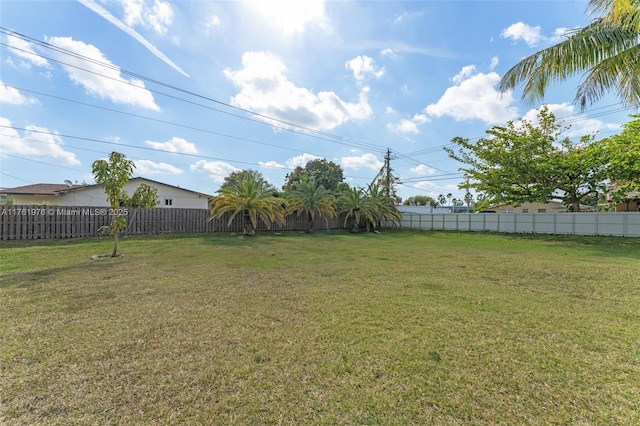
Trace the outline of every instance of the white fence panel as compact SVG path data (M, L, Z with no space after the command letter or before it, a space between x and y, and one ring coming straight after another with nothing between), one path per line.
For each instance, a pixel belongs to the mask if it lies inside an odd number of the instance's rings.
M534 218L535 229L531 232L538 233L553 234L557 231L555 231L556 218L555 219L556 214L537 214Z
M535 218L533 214L522 213L524 214L514 215L516 223L515 224L515 232L522 233L535 233Z
M626 229L626 236L640 236L640 214L625 214L626 221L625 225Z
M500 226L499 227L499 232L513 233L516 232L516 214L500 214L499 217Z
M574 233L577 235L597 235L598 213L584 213L579 215L572 215L574 218Z
M458 214L449 213L445 214L425 214L405 213L401 222L401 227L426 230L483 231L511 233L567 234L574 235L604 235L634 237L640 237L640 213L630 212L626 213L561 213L539 214L524 213L516 214L512 213L496 214L483 213L471 214L462 213Z

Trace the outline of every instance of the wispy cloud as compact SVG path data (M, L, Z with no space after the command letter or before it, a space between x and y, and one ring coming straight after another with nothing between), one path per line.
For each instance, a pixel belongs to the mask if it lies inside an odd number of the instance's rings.
M152 53L184 76L189 77L189 75L184 71L163 53L132 28L114 16L108 11L98 4L93 0L77 0L82 4L114 25L132 37L148 49Z
M160 112L160 107L155 103L152 93L146 89L142 81L135 79L126 79L120 73L120 69L108 60L97 47L66 37L51 37L46 40L51 44L79 55L78 57L65 57L66 65L62 65L72 81L84 87L86 92L104 99L108 99L115 103L133 105ZM90 58L94 61L85 61L82 57ZM106 64L105 68L97 64ZM56 52L54 56L63 55Z

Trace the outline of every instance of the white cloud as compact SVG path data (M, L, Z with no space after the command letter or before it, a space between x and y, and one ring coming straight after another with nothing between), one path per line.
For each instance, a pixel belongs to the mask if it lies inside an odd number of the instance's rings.
M20 65L25 68L30 68L31 65L47 68L51 68L51 67L47 60L37 54L33 48L33 44L23 39L8 34L6 38L10 51L17 56L23 59Z
M165 55L158 49L132 28L117 18L93 0L77 0L82 4L117 27L129 35L149 50L150 52L186 77L190 76L185 72Z
M368 168L377 171L385 164L383 162L379 161L375 155L370 153L355 157L341 157L341 165L345 168L353 169Z
M501 77L493 71L487 74L479 73L466 79L461 76L468 75L469 67L465 67L454 79L458 84L448 88L437 103L428 105L425 109L427 115L436 117L449 116L459 121L478 119L490 124L496 124L505 122L517 116L517 108L511 105L514 101L511 91L503 94L498 93L495 88Z
M299 166L303 167L310 161L322 158L311 154L305 153L301 155L291 158L286 161L286 166L291 169L294 169Z
M40 103L36 98L24 96L16 88L6 86L0 79L0 103L6 103L15 105L38 104Z
M415 114L412 119L401 119L399 123L396 124L388 123L387 126L388 129L394 132L401 133L410 133L419 134L420 130L417 126L429 122L429 120L427 116L423 114Z
M323 92L314 93L306 88L298 87L285 76L286 67L278 57L268 52L245 52L242 57L243 69L235 71L228 69L224 71L226 77L240 88L240 92L231 98L231 103L235 106L299 125L315 129L330 130L348 121L365 119L372 115L372 110L367 100L368 87L364 87L361 92L357 103L346 102L342 100L333 92ZM280 123L272 122L273 126L285 126Z
M75 83L84 87L87 93L109 100L115 103L132 105L157 111L161 110L155 103L151 92L146 89L142 81L135 79L127 79L121 76L119 68L110 62L99 49L92 45L86 44L68 37L53 37L46 39L49 43L93 60L107 65L106 67L98 65L81 58L64 55L64 61L70 65L62 65L67 72L70 79ZM52 53L56 55L63 55L58 53Z
M235 171L240 170L227 163L219 161L210 161L200 160L190 166L190 169L193 171L201 172L206 174L216 182L219 183L223 183L225 178Z
M523 40L527 45L531 47L535 46L545 38L541 33L541 27L539 26L532 27L522 22L518 22L501 31L501 37L510 39L514 41Z
M461 83L463 81L468 77L474 73L476 69L475 65L467 65L469 66L464 66L458 74L452 78L452 81L457 84Z
M12 154L32 158L51 160L55 160L57 163L67 165L78 165L80 162L73 153L64 150L62 138L55 131L50 131L46 128L33 125L26 126L21 137L16 129L12 128L11 121L4 117L0 117L0 157L3 154Z
M258 163L261 167L272 168L285 168L285 166L280 164L275 161L271 161L265 162L259 161L259 163Z
M390 48L384 48L380 53L381 56L385 57L389 57L394 58L396 55L394 51Z
M325 5L325 0L272 0L268 1L264 0L243 0L242 2L249 12L257 15L261 22L269 25L276 31L287 37L291 37L295 35L304 33L307 28L313 25L327 31L330 30L329 20L326 14Z
M384 68L376 70L373 59L365 55L362 55L350 60L345 63L345 67L353 72L354 77L358 82L362 82L365 79L366 75L371 75L378 79L382 76L385 72Z
M136 168L135 170L136 174L142 176L162 174L168 174L173 175L182 174L184 171L176 167L167 163L161 162L156 162L149 160L136 160L135 163Z
M162 35L166 34L168 27L172 24L173 18L173 10L170 3L154 0L152 5L144 0L119 0L124 10L124 16L123 20L128 26L133 27L138 25L148 29L152 29Z
M566 102L561 104L549 104L545 105L555 116L557 121L562 125L570 128L562 134L570 138L578 138L585 135L594 134L604 131L616 131L620 130L620 124L606 123L600 120L594 118L590 118L584 114L576 112L574 106ZM522 116L523 119L535 125L538 124L537 116L540 109L532 109Z
M495 67L499 64L499 58L496 56L495 55L492 59L489 67L491 71L492 70L496 68Z
M148 140L144 142L155 149L176 153L193 154L197 154L198 152L196 145L182 138L178 137L173 137L166 142L156 142Z
M540 26L533 27L521 22L513 24L501 32L501 37L513 40L515 42L522 39L529 47L534 47L541 43L550 44L554 44L563 40L568 29L563 27L558 28L554 30L553 35L548 37L544 35Z
M431 175L435 173L435 169L423 164L421 164L412 169L411 167L410 171L416 174L421 175Z

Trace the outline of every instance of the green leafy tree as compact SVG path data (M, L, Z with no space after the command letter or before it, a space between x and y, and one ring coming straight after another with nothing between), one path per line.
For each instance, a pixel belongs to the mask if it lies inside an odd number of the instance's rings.
M289 191L286 195L286 199L287 203L285 213L287 215L295 213L299 216L303 214L307 216L308 223L306 233L314 233L314 221L317 216L323 216L327 219L335 216L336 212L335 207L336 198L330 191L319 185L313 179L300 182L296 184L296 189Z
M343 169L337 164L331 161L324 159L315 159L310 161L303 167L298 166L294 171L286 175L285 182L282 190L289 191L295 189L297 184L303 181L314 180L318 186L322 186L329 191L337 193L338 185L344 181L344 176Z
M540 51L522 60L505 74L501 80L499 89L504 92L513 88L520 83L524 83L522 98L532 102L543 98L547 89L556 82L565 80L576 75L585 75L577 91L575 101L583 107L600 99L603 95L611 90L616 90L618 98L627 106L640 106L640 0L590 0L588 9L595 18L583 28L567 32L567 37L564 41Z
M585 197L592 195L602 188L605 175L603 158L598 154L597 144L592 143L594 137L584 136L579 144L573 144L568 138L560 139L563 129L556 123L554 115L546 108L539 110L537 126L521 118L517 123L510 122L505 126L495 126L487 131L488 137L479 139L476 143L471 143L468 139L454 138L452 142L460 147L457 153L451 148L445 148L449 155L469 167L461 169L470 181L465 187L474 188L486 197L482 204L493 203L510 203L518 206L524 202L545 202L555 198L560 198L576 212L580 211L580 201Z
M121 206L126 206L126 202L129 198L124 188L133 174L135 167L134 162L127 159L125 155L117 152L112 152L107 160L103 159L96 160L92 164L92 172L96 182L104 187L108 202L111 208L113 214L111 223L108 228L110 233L114 238L114 248L112 253L112 257L117 257L118 243L118 238L119 234L126 226L126 216L120 210Z
M122 205L133 208L151 208L156 206L158 202L158 189L144 183L140 183L134 192L132 196L125 201Z
M636 191L640 191L640 115L632 115L633 120L624 125L621 133L600 141L601 154L606 158L607 164L607 177L612 185L613 191L611 195L615 202L623 202L629 200L629 194Z
M434 207L438 205L437 201L431 197L418 195L419 196L412 196L406 199L403 203L403 205L425 206L429 205Z
M230 212L230 218L226 226L230 226L236 216L242 213L244 224L244 234L250 236L255 234L255 229L260 219L269 229L274 222L286 224L284 213L283 199L273 195L273 190L259 181L253 173L246 173L242 178L236 181L234 185L230 185L218 191L219 195L212 200L211 220Z
M446 204L446 199L445 195L441 194L439 194L438 197L438 204L441 206L445 206Z

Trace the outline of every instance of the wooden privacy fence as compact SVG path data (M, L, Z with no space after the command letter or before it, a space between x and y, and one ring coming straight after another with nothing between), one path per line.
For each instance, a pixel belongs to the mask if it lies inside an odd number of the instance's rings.
M488 213L466 214L419 214L405 213L401 221L401 227L405 228L429 230L474 231L486 231L506 233L525 233L579 235L603 235L633 237L640 237L640 213L633 212L625 213L563 213L531 214L522 213L508 214L492 214Z
M164 208L146 209L122 209L118 213L108 208L98 207L54 206L0 206L0 240L61 238L91 237L100 235L99 229L110 224L113 214L122 213L127 217L127 226L124 234L200 233L211 232L241 232L244 226L242 215L238 215L228 228L229 215L209 221L209 209ZM306 216L290 215L287 219L286 225L274 224L270 230L274 231L288 230L292 231L305 230L307 226ZM343 219L333 218L328 221L329 229L342 228ZM324 218L316 218L315 229L320 230L328 228ZM266 231L265 225L261 221L257 227L257 231Z

